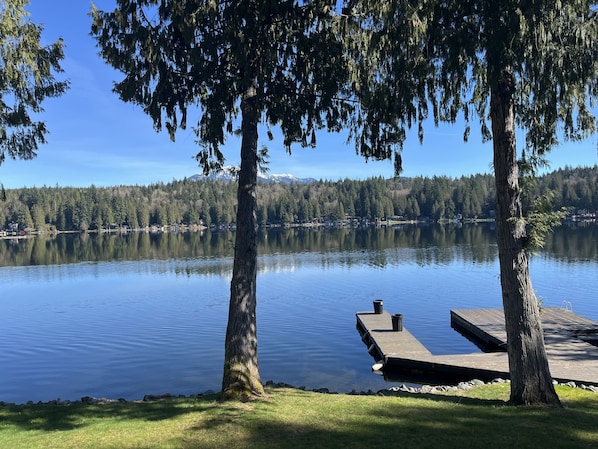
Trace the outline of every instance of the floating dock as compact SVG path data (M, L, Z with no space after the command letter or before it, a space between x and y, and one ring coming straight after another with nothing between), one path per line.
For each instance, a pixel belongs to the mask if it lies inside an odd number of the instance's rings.
M482 347L489 348L492 352L446 355L434 355L405 328L401 331L393 331L390 313L360 312L356 313L358 330L364 343L386 378L422 379L457 380L509 378L508 361L506 351L506 334L502 309L473 309L469 310L451 310L451 327ZM551 374L556 381L563 382L573 381L579 384L598 385L598 348L595 344L598 333L598 322L576 314L569 310L557 307L544 307L540 315L544 331L545 343Z

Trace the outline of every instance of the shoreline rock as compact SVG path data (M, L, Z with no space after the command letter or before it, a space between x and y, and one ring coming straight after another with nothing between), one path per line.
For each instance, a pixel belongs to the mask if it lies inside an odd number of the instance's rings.
M397 396L403 394L432 394L450 391L464 391L484 385L501 384L510 382L507 380L499 378L486 382L477 379L461 382L455 385L402 384L379 390L358 391L354 390L343 394L354 395ZM202 393L187 395L174 395L169 393L157 394L147 394L141 399L128 400L123 398L113 399L104 397L100 398L85 396L77 400L63 400L59 398L47 401L41 401L35 402L31 401L21 404L0 401L0 407L27 405L65 405L78 404L95 405L119 403L129 403L152 402L182 398L190 399L216 395L216 391L208 390ZM337 392L331 391L327 388L319 388L308 390L303 386L298 387L282 382L277 383L270 380L264 384L265 387L294 389L323 394L342 394ZM554 381L555 385L564 386L586 390L598 394L598 386L582 384L578 385L574 382L559 383Z

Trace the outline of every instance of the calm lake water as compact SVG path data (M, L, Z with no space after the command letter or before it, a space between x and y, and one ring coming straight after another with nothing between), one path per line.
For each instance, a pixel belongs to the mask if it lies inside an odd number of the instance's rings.
M234 233L207 233L199 234L60 235L55 237L0 242L0 401L23 403L29 400L76 399L85 396L137 399L147 394L191 394L220 389ZM355 311L371 310L373 299L383 299L385 310L404 314L404 325L435 354L478 352L476 347L450 327L450 308L501 307L497 254L493 225L410 226L361 230L277 230L261 233L259 246L258 305L259 356L262 379L340 392L375 390L390 386L371 371L372 361L355 328ZM566 300L576 312L598 321L598 226L576 227L562 226L531 262L532 279L538 295L545 306L561 306Z

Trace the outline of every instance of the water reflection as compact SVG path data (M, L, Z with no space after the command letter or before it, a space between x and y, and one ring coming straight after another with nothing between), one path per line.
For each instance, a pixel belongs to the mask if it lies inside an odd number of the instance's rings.
M287 229L261 230L258 236L258 250L260 255L287 254L314 252L322 254L370 251L370 265L382 267L395 262L387 249L418 248L416 255L419 264L435 263L442 264L449 263L456 258L474 262L488 262L496 258L496 248L487 245L494 240L494 226L488 225L443 226L439 225L421 226L411 225L377 229L328 229L324 230L299 228ZM132 261L147 260L227 258L233 256L234 233L219 233L207 231L199 233L184 233L180 234L166 233L90 234L62 234L21 239L0 239L0 266L18 266L68 264L73 263L128 260ZM353 258L347 257L346 263L351 265Z
M285 229L261 230L258 236L259 272L292 271L303 266L318 265L323 269L339 266L368 266L381 269L407 263L414 263L422 267L433 265L446 266L456 262L471 264L493 264L497 259L494 224L438 225L424 226L409 225L375 229ZM150 272L158 274L173 273L184 276L196 275L229 277L232 269L234 233L207 232L194 233L65 234L19 239L0 239L0 267L69 265L78 263L129 262L117 269L139 273ZM564 263L598 260L598 226L561 226L549 237L540 255ZM50 269L38 272L47 278L56 272ZM61 277L70 270L60 270ZM143 262L163 261L159 264Z
M556 228L554 232L547 240L543 253L547 256L562 262L566 262L570 263L580 261L598 261L598 225L580 223L567 225Z

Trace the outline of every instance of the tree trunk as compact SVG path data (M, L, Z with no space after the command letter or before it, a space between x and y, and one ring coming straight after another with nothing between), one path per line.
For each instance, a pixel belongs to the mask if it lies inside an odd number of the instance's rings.
M497 86L492 88L490 114L492 123L496 193L496 219L502 293L506 327L509 368L511 383L510 402L519 405L546 404L560 406L560 402L553 385L544 344L544 338L539 315L539 305L532 287L529 271L527 254L524 247L526 236L519 190L513 97L515 88L513 77L508 69L501 72Z
M238 192L237 227L235 243L233 272L231 285L228 324L226 334L224 370L222 388L222 399L237 399L246 400L262 395L264 391L259 372L257 349L256 304L257 244L257 204L256 195L257 173L258 114L255 88L250 87L241 103L242 123L241 166L238 178Z

